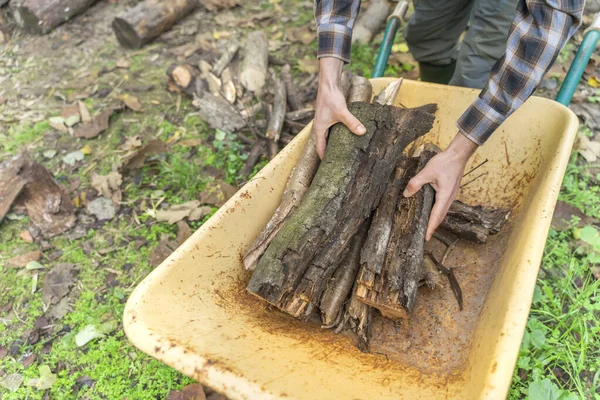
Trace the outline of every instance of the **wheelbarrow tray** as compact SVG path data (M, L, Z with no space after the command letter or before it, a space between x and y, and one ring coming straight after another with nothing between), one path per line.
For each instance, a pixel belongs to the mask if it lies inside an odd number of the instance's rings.
M578 126L578 119L569 109L551 100L533 97L511 116L471 160L467 170L487 159L487 163L468 176L483 175L462 189L459 198L469 203L512 208L506 240L490 245L499 257L476 268L495 268L495 272L475 309L473 329L457 350L464 355L464 362L450 370L422 367L436 364L435 352L422 355L421 363L389 360L385 355L360 353L349 336L336 335L315 325L303 324L277 311L269 309L243 289L250 275L243 269L242 256L271 217L278 204L288 178L310 133L310 124L284 149L181 246L137 286L128 300L124 314L124 329L131 342L141 350L233 399L502 399L507 395L527 320L536 280L553 212ZM439 108L433 130L423 139L445 148L456 132L455 121L479 93L475 90L405 80L395 104L410 107L436 102ZM375 94L392 81L387 77L372 80ZM443 312L456 308L456 304L449 301L438 308ZM460 320L462 313L453 311L444 317L452 324L453 315ZM466 291L465 308L469 307L468 299L478 297ZM477 261L477 251L464 257ZM470 280L463 276L460 284L468 286ZM419 334L413 334L413 340L419 342ZM439 293L451 290L447 286Z

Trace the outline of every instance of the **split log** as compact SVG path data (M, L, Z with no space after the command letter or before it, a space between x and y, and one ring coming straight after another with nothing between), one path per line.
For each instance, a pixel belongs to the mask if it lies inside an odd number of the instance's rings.
M361 76L353 76L351 79L351 83L347 98L348 103L359 101L364 101L366 100L358 100L361 99L369 99L367 101L371 101L372 91L372 86L369 80Z
M459 201L455 201L451 206L445 219L441 224L441 228L449 231L460 238L476 243L481 244L486 242L489 235L498 233L510 216L510 210L504 209L497 209L489 207L475 206L468 205Z
M267 142L263 139L258 138L253 144L246 160L241 170L240 171L240 175L244 180L248 178L252 171L255 165L261 157L266 153L267 147Z
M289 64L287 64L282 67L280 74L281 79L284 83L286 87L287 99L288 108L292 111L301 110L303 107L299 94L294 86L291 74L291 68Z
M118 41L122 47L133 49L139 48L155 39L161 34L169 29L178 21L187 16L199 6L198 0L145 0L114 19L112 23L112 27L114 31Z
M206 83L199 77L200 71L197 69L187 64L172 64L166 71L167 74L178 89L191 96L195 95L201 97L207 88Z
M268 42L266 34L261 31L256 31L248 34L246 41L245 50L240 72L240 82L246 89L260 95L264 86L266 80L268 67Z
M326 286L320 301L321 318L323 323L326 327L332 326L337 321L339 321L343 306L353 288L360 265L360 255L361 249L366 239L370 220L366 220L359 230L350 241L348 249L336 269Z
M324 160L298 209L289 217L260 260L246 290L294 316L306 320L318 303L326 283L333 273L342 253L363 222L368 218L381 199L398 160L407 145L430 130L435 116L422 110L406 109L362 103L350 104L350 111L368 128L364 136L353 135L343 124L338 124L332 128Z
M362 352L369 352L369 342L371 335L371 324L373 309L358 299L356 292L358 288L358 283L355 282L352 295L346 311L350 327L356 334L359 340L358 347Z
M270 157L273 158L278 154L278 144L281 133L286 115L287 100L285 83L278 77L275 77L274 82L274 96L273 109L271 113L267 127L266 136L269 140L269 145Z
M371 0L367 9L357 20L352 33L352 43L358 42L369 43L373 38L376 35L382 30L390 13L390 5L387 0Z
M46 34L53 30L53 29L85 11L98 0L22 0L15 3L14 12L14 17L18 26L29 32L37 34Z
M241 116L237 109L225 99L219 96L216 96L206 90L201 96L195 96L192 105L197 108L199 117L207 123L212 129L220 129L226 131L233 132L246 126L246 122Z
M304 109L299 109L295 111L291 111L286 114L285 117L286 120L295 121L306 119L310 118L310 119L314 118L315 113L315 109L313 108L302 108Z
M282 226L287 217L296 209L310 185L317 171L320 161L319 157L316 151L316 145L314 135L311 134L303 151L288 181L279 206L271 219L246 254L244 258L245 269L254 270L258 261ZM370 82L364 78L355 82L361 86L360 90L355 91L354 97L359 101L369 102L372 90L367 90L365 86L370 86Z
M235 40L231 40L225 48L221 56L214 65L212 69L213 74L219 77L227 67L233 59L237 53L240 47L239 41Z
M406 318L414 309L418 286L424 275L423 271L425 234L429 217L434 200L434 189L429 185L425 185L417 194L410 198L405 198L399 195L410 179L416 175L438 151L426 147L418 158L403 159L396 170L393 182L389 186L375 214L371 229L361 255L361 270L358 281L357 297L366 304L379 309L384 316L395 318L401 317Z

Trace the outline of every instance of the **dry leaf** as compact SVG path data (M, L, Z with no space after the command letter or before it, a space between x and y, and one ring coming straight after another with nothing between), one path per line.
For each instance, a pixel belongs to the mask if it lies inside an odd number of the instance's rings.
M41 250L36 250L31 252L30 252L17 256L11 258L6 261L6 265L9 267L18 268L22 268L26 266L29 262L34 261L39 261L41 257Z
M91 122L80 124L74 131L73 136L77 138L84 138L89 139L94 138L97 136L109 127L109 121L114 112L121 109L121 107L112 106L105 110L97 116L93 118Z
M568 229L572 227L571 220L573 216L578 217L579 221L576 226L579 227L583 227L588 225L592 225L598 222L598 221L591 217L586 216L583 212L573 205L570 204L563 201L558 201L555 208L551 225L553 229L560 231Z
M123 57L121 58L119 58L116 63L116 67L119 68L127 69L131 66L131 62L125 58Z
M85 145L79 150L85 155L89 155L93 153L92 149L89 145Z
M593 130L600 130L600 106L595 103L584 103L580 104L570 104L569 107L576 115L580 117L589 128Z
M74 105L65 106L61 111L61 112L60 116L65 120L71 117L76 116L80 116L80 113L78 104L72 104Z
M202 144L202 140L198 138L193 138L191 139L186 139L178 142L177 145L182 146L189 147L193 147L198 146Z
M159 265L177 248L177 244L173 241L169 240L161 240L157 246L153 250L150 255L150 265L155 267Z
M27 243L31 243L34 241L32 236L30 232L28 231L22 231L19 235L20 238Z
M200 0L200 4L209 11L213 11L217 10L228 9L235 7L239 5L239 0Z
M592 163L596 162L600 157L600 142L594 141L589 138L585 135L580 133L578 136L579 139L577 147L578 152L585 158L587 162Z
M190 227L185 221L181 220L177 222L178 231L177 236L177 240L178 246L182 244L190 237L192 233Z
M20 175L20 171L24 163L24 159L20 156L16 156L9 160L0 164L0 223L6 214L10 210L11 206L21 192L27 181Z
M201 207L198 199L181 204L172 206L165 210L158 210L156 213L156 219L160 222L168 222L169 224L173 224L188 217L191 220L198 220L211 212L211 207Z
M223 181L214 181L206 184L205 188L201 192L199 196L200 202L202 204L208 204L213 205L217 207L221 207L225 202L237 192L237 188Z
M62 263L57 265L45 275L42 296L45 305L56 304L70 292L71 288L74 284L74 280L77 274L77 270L73 264Z
M118 171L114 171L106 175L102 175L94 174L91 178L91 185L99 194L99 195L112 200L116 206L122 199L122 193L120 187L122 183L122 176Z
M171 390L167 396L166 400L206 400L206 396L202 385L198 383L186 385L181 391L175 390Z
M315 59L299 59L297 60L298 64L298 67L300 71L308 73L318 73L319 71L319 60Z
M81 121L84 123L87 123L92 121L92 119L88 109L84 102L80 101L78 101L78 103L79 113L81 117Z
M121 147L123 150L130 151L134 150L139 147L140 147L142 143L141 140L141 136L139 135L134 135L136 136L131 136L127 137L125 142Z
M120 96L120 98L128 108L132 110L137 112L141 112L142 110L142 106L137 97L134 96L130 94L124 94Z
M294 42L299 42L305 45L308 45L316 39L316 33L310 30L309 25L305 25L301 27L290 27L285 30L287 40Z
M135 169L139 168L144 165L144 163L147 157L154 154L165 152L166 148L165 143L160 140L156 139L149 142L144 146L138 150L135 154L127 159L123 169Z
M64 118L60 117L50 117L48 123L49 121L49 125L58 131L62 133L67 133L69 132L68 128L65 124L65 122Z
M595 76L592 76L588 78L588 85L594 88L599 88L600 86L600 78Z

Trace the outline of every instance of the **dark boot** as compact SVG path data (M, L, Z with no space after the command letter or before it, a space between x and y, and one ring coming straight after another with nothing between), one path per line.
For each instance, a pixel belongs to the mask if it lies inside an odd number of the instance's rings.
M454 61L449 64L445 65L435 65L430 63L424 62L419 62L419 66L421 81L428 82L444 84L448 84L452 77L456 67L456 61Z

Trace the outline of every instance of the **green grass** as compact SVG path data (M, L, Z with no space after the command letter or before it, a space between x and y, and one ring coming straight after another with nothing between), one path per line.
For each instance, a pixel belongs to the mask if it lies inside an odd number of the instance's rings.
M600 282L591 275L591 267L600 264L600 246L593 248L576 239L578 227L562 232L550 231L528 323L514 375L509 398L517 400L526 397L530 400L600 399L600 343L598 339L600 332ZM560 199L577 206L590 216L600 218L600 193L592 176L587 173L589 166L579 165L577 157L573 155L564 180ZM543 392L547 397L540 397Z

